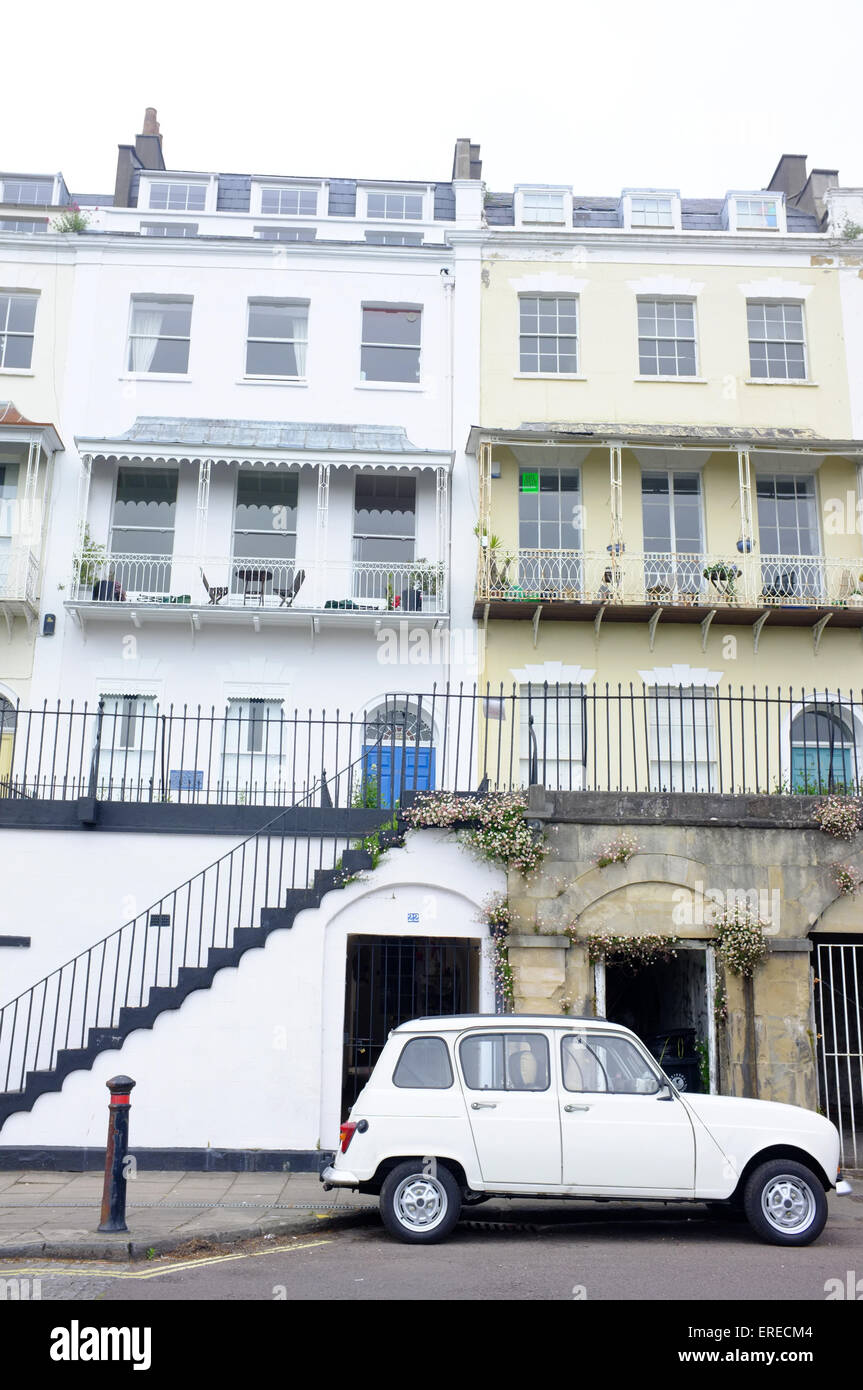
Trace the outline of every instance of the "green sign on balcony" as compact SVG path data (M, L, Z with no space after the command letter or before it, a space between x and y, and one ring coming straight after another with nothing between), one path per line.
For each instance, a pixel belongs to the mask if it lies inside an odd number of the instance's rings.
M521 472L520 487L522 493L535 493L539 491L539 475L538 471L528 472Z

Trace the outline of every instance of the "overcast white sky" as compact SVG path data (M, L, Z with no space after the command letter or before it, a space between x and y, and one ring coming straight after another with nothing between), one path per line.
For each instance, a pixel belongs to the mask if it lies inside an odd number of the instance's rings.
M0 89L0 168L22 172L63 172L73 192L112 192L118 141L131 142L147 105L157 106L168 167L201 170L444 180L450 177L454 139L464 135L481 144L484 179L495 190L528 181L571 183L580 193L615 194L625 185L677 187L687 196L721 196L729 189L764 187L781 152L808 154L810 167L838 167L843 185L863 186L860 85L863 8L857 0L631 0L424 0L337 0L192 6L180 0L147 0L128 8L115 0L45 0L5 15L3 80Z

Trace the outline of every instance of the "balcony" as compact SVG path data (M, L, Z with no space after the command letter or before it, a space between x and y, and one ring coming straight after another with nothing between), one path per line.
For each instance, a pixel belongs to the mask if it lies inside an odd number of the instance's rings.
M240 622L258 627L313 618L367 625L409 614L411 621L437 620L448 611L447 578L443 562L356 562L313 564L300 558L287 560L263 556L199 557L137 553L109 553L94 560L91 554L77 557L67 606L83 621L88 616L132 618L137 625L146 620L189 620L196 629L204 622Z
M0 550L0 609L8 624L17 616L22 616L30 623L38 614L39 592L39 560L37 554L30 546L13 544L8 550Z
M533 618L541 604L543 618L578 620L632 621L664 614L671 622L703 621L709 613L721 610L723 623L755 624L762 616L777 624L810 626L825 616L837 626L863 627L863 562L809 555L713 554L620 551L512 550L497 547L481 551L474 616L517 618Z

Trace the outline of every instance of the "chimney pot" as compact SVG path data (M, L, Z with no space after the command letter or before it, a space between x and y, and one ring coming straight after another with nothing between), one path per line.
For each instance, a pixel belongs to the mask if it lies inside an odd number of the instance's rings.
M141 134L149 136L158 136L160 133L160 127L157 118L157 113L156 108L148 107L145 111L143 126Z

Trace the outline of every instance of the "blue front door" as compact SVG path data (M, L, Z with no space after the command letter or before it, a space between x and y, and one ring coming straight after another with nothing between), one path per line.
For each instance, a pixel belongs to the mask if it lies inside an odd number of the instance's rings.
M369 787L376 786L378 795L378 804L385 807L396 805L404 791L433 789L435 784L435 749L430 746L400 745L366 746L363 753L363 776L365 784Z

